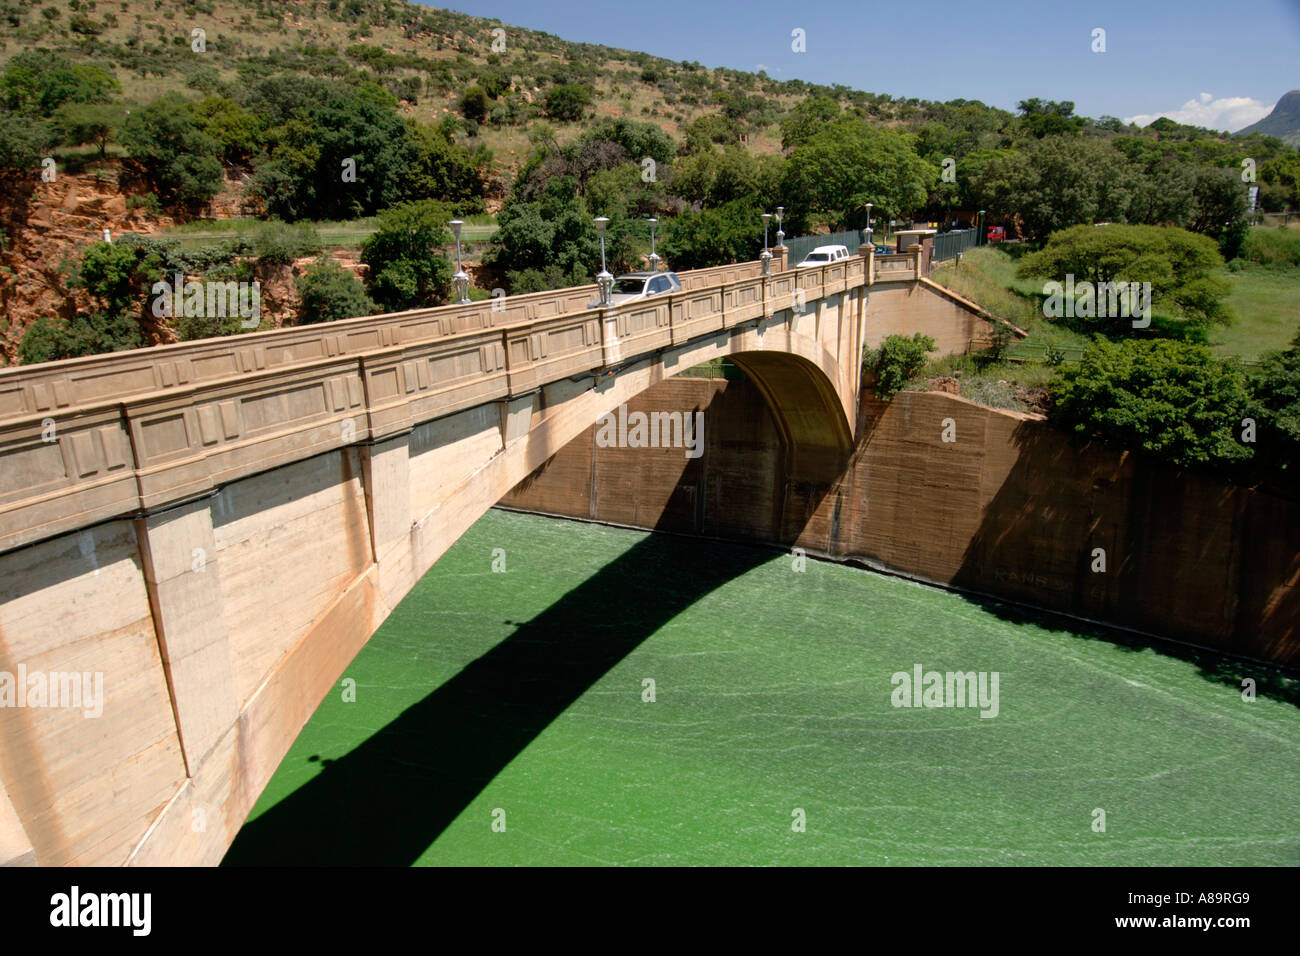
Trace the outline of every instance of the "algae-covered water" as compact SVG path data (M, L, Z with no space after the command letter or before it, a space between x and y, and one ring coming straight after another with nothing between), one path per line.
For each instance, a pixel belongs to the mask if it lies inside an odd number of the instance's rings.
M1295 685L1260 667L1068 629L1062 622L849 567L806 561L772 550L494 511L487 514L434 566L360 653L286 756L228 855L226 863L513 864L1109 864L1254 865L1300 863L1300 716ZM985 706L895 706L918 668L984 676ZM1257 681L1258 699L1243 701L1241 678ZM958 703L943 684L928 702Z

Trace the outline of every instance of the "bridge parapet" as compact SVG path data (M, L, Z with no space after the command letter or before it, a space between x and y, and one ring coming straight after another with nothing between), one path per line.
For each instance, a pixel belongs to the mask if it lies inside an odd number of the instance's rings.
M921 257L919 253L909 252L895 254L875 255L873 281L883 281L918 280L923 277Z
M354 443L379 441L410 430L414 425L489 402L515 399L558 380L604 370L787 310L802 314L816 300L867 284L867 259L854 259L762 277L760 263L752 262L682 273L684 291L617 308L588 310L594 286L516 297L495 313L488 301L134 351L0 371L0 552L107 518L151 510L211 491L229 481Z

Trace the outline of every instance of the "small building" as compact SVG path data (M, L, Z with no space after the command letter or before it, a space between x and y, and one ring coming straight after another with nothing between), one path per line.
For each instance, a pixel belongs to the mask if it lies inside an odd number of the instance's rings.
M899 230L894 234L897 242L896 251L900 253L907 251L908 247L914 244L926 245L926 239L932 240L937 233L937 229L931 228L912 228Z

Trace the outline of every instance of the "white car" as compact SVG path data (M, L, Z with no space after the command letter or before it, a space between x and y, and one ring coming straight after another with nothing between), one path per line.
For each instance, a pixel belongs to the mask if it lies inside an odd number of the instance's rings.
M797 264L796 268L806 268L825 265L831 263L846 260L850 257L847 247L843 245L827 245L817 247L810 252L801 262Z
M619 276L614 280L610 297L612 305L617 306L625 303L644 299L658 295L682 291L682 284L674 272L639 272ZM589 309L599 308L601 304L598 298L587 305Z

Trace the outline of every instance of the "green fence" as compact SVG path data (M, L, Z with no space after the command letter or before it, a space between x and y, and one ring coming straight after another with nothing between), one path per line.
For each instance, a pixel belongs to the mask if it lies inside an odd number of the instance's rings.
M935 235L933 242L933 253L931 261L936 263L954 258L977 245L978 233L976 229L964 229Z

